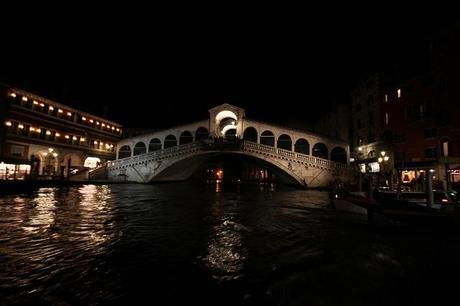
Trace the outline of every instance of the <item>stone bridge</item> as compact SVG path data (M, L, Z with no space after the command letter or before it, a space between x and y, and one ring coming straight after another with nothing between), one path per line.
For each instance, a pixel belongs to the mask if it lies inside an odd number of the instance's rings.
M201 121L154 133L125 139L119 142L117 148L117 160L108 163L108 175L111 180L122 180L147 183L151 182L184 180L190 177L205 161L217 156L230 154L244 156L264 167L269 169L285 182L308 187L319 187L326 186L331 182L336 180L347 181L351 180L351 171L348 166L349 154L348 144L340 140L323 137L309 132L296 130L246 118L244 110L229 104L223 104L210 110L210 119Z

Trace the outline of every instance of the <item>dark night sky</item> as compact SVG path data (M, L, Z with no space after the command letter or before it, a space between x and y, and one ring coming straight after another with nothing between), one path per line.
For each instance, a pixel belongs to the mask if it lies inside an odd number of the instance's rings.
M108 108L109 118L128 126L161 128L206 118L208 108L223 103L230 94L231 103L245 108L249 117L281 123L298 122L310 122L327 110L332 101L346 101L348 94L365 71L386 70L398 64L410 72L426 59L429 35L456 21L451 19L402 16L384 20L356 19L317 22L294 22L281 26L275 21L272 26L263 25L235 33L204 33L184 30L174 34L143 28L128 28L124 25L93 28L77 28L52 35L40 29L35 33L20 31L12 36L10 45L1 51L3 62L0 71L0 81L102 116L104 108ZM25 35L29 38L23 42L14 39ZM252 96L239 96L239 94L252 94ZM219 92L225 93L220 96L213 96Z

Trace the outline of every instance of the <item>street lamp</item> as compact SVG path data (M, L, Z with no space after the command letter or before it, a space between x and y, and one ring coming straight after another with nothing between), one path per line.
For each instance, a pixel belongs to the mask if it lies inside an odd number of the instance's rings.
M381 167L381 171L385 181L385 185L387 182L385 172L385 163L389 160L389 156L387 156L385 151L381 151L380 154L381 155L378 159L378 161L382 168Z

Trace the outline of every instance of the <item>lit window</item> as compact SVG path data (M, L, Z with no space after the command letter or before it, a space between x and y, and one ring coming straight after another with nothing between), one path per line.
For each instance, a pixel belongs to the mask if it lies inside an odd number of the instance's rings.
M384 97L384 102L388 102L388 94L385 94Z
M55 135L56 137L60 137L60 133L56 133Z
M402 95L401 90L402 89L398 89L397 92L397 97L400 98L401 98L401 93Z
M115 130L118 132L121 130L118 128Z
M36 131L37 133L41 133L41 129L39 128L37 128Z
M389 114L387 113L385 113L385 124L388 125L389 123Z
M51 135L51 131L47 130L49 131L46 131L46 135Z
M445 143L444 141L442 145L443 151L443 155L444 157L448 157L449 155L449 143L447 140Z
M22 97L22 101L28 101L28 98L24 96Z
M34 100L33 103L34 105L38 105L40 103Z
M44 103L40 103L40 107L44 107L46 105Z
M77 137L75 136L74 135L72 139L74 140L77 140Z
M95 121L92 119L89 120L91 124L92 123Z
M105 127L105 125L106 124L102 123L102 127Z
M6 121L5 124L7 126L12 126L12 125L11 121Z
M30 126L29 131L33 132L34 130L35 132L35 128L31 127Z
M12 92L11 94L10 92L10 97L16 98L14 97L16 97L16 93Z
M115 127L112 126L111 129L114 130L115 130Z
M83 142L85 141L85 138L81 138L80 141Z
M100 123L98 122L95 123L98 125L100 125Z
M71 112L67 112L67 116L72 116L72 113Z
M99 143L96 141L94 141L94 144L97 145Z
M82 121L86 121L86 117L82 117Z
M61 109L58 110L59 113L63 113L63 110Z
M23 129L24 127L24 125L23 124L19 124L18 127L19 129Z
M69 135L65 135L65 138L68 139L70 138Z
M54 107L53 106L49 106L49 110L52 111L54 110Z

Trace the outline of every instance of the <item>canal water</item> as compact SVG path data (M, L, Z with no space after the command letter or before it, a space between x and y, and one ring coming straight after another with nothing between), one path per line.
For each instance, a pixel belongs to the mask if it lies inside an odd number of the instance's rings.
M396 224L370 226L362 219L336 213L328 207L328 194L322 191L249 187L234 189L209 187L188 182L162 185L120 184L116 185L85 185L60 188L43 188L31 194L1 196L0 201L0 305L431 305L458 304L458 280L460 276L460 235L455 229L443 230L425 226L415 228Z

